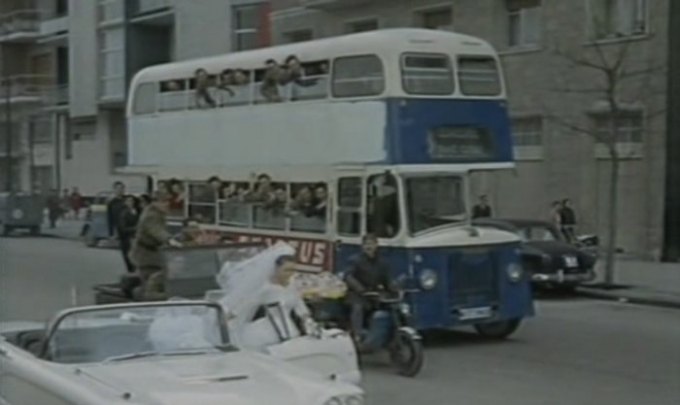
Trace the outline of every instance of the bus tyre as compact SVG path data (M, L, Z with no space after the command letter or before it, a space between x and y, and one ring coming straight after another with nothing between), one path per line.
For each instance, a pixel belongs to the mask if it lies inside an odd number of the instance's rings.
M517 330L520 325L521 321L520 319L512 319L510 320L478 324L474 325L475 330L483 337L493 339L505 339Z
M36 236L40 234L40 227L38 226L32 226L30 229L30 233L32 236Z
M9 236L12 231L13 230L11 226L7 225L2 225L2 235L5 236Z
M407 377L413 377L417 375L422 368L424 361L424 351L422 341L419 337L416 337L412 334L405 331L399 330L392 344L389 349L390 361L396 369L398 374Z

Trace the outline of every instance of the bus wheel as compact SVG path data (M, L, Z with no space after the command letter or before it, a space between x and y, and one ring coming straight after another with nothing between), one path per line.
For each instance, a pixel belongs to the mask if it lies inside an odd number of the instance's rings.
M34 236L40 235L40 227L38 226L32 226L30 229L30 233L33 237Z
M493 339L502 339L506 338L516 331L520 325L521 321L520 319L513 319L509 320L487 323L483 323L474 325L475 330L483 337Z

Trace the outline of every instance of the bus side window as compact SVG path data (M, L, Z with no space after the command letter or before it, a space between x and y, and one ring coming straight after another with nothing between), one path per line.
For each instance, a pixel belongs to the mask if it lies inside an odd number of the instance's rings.
M133 112L137 115L148 114L154 113L156 110L156 100L158 92L158 84L154 83L142 83L135 89L134 96Z
M458 77L460 84L460 88L463 95L494 96L501 94L500 76L496 61L492 57L476 56L462 56L458 58Z
M216 195L210 184L206 183L190 183L188 186L188 194L189 198L188 205L188 217L204 224L214 224L216 221Z
M362 215L361 210L363 194L362 191L362 179L359 177L347 177L339 179L338 184L337 196L338 196L337 229L338 234L346 236L359 236L361 232L361 225Z
M333 96L337 98L344 97L356 97L375 96L383 93L385 86L385 80L382 62L378 56L374 55L365 55L361 56L342 57L334 60L332 82Z
M380 238L392 238L398 233L400 225L399 216L398 188L395 176L388 173L368 177L367 184L368 203L366 220L368 232L373 233Z

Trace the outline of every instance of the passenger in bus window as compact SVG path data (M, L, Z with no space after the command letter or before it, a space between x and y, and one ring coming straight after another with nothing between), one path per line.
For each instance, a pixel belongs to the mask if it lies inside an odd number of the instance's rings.
M196 103L199 108L204 108L206 105L214 108L216 104L209 91L210 83L210 77L205 69L200 68L195 71L195 87Z
M224 182L226 183L222 183L220 190L220 197L222 200L229 201L233 200L237 198L237 191L238 193L237 187L235 183L230 183Z
M250 82L249 77L249 73L243 69L239 68L237 68L234 72L233 78L234 84L235 85L240 86L248 84Z
M306 78L305 70L300 61L296 55L289 55L286 59L279 78L279 85L286 85L290 83L294 83L299 86L306 87L315 85L319 80L315 78Z
M275 60L270 59L266 61L266 70L261 84L260 91L261 95L269 102L281 102L282 98L279 94L278 86L281 74L281 68Z
M184 204L185 196L183 184L177 179L173 179L170 183L170 201L169 205L170 209L170 213L172 216L183 215L184 209Z
M229 87L235 84L234 77L234 71L231 69L226 69L221 72L219 78L218 89L225 91L232 97L235 95L234 91Z
M271 181L271 177L267 174L264 173L257 176L257 180L251 193L250 194L249 199L252 201L265 203L270 202L273 198L273 190Z
M312 193L310 187L305 185L299 189L293 200L290 205L290 211L292 215L297 215L301 214L307 216L310 212L313 207L313 198Z
M328 195L325 184L318 184L315 188L314 194L313 205L310 211L310 215L308 216L313 216L321 218L326 218L326 214Z
M288 201L288 197L286 192L285 187L275 187L272 194L270 201L265 205L272 210L275 215L284 215L287 205Z

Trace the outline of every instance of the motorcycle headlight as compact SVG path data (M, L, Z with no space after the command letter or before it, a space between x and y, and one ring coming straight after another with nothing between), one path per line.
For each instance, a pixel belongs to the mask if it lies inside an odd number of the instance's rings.
M411 312L410 305L406 303L402 303L399 305L399 309L401 313L405 316L410 316Z
M437 274L434 270L426 269L421 272L419 279L422 288L426 290L430 290L434 288L437 284L438 279L437 278Z
M521 265L517 263L512 263L507 266L506 271L507 275L511 282L517 282L521 280L523 273L523 271Z

